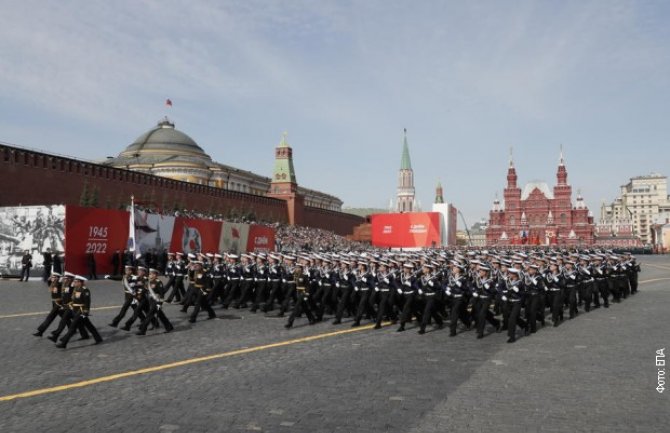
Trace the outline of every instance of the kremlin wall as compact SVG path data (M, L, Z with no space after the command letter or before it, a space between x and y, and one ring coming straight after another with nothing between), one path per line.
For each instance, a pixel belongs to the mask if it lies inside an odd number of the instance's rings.
M55 204L78 205L83 194L93 197L93 207L112 209L126 208L133 194L138 203L168 212L185 209L208 214L218 214L231 218L245 215L256 220L301 225L329 230L341 235L351 235L354 227L364 222L363 218L340 211L342 202L336 197L299 186L293 171L292 152L284 137L275 152L275 172L271 178L212 162L210 157L188 136L174 128L174 124L165 119L156 127L142 135L116 157L95 163L36 151L0 143L0 178L4 190L0 198L0 207Z

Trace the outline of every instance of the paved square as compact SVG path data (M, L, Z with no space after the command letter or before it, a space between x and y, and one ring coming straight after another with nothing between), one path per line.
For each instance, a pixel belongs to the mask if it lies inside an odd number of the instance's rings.
M37 390L36 395L0 401L0 432L68 431L200 432L211 431L314 432L385 432L510 431L667 432L670 421L670 391L658 394L655 350L669 347L667 316L670 303L670 257L641 257L640 293L608 309L600 308L554 328L546 327L510 346L504 334L492 334L479 341L471 331L449 339L447 329L417 336L414 327L402 334L389 327L376 331L366 327L352 330L346 322L338 326L325 323L305 327L300 318L289 332L283 328L284 320L237 310L216 310L221 319L190 324L176 306L167 306L167 314L177 327L173 334L152 334L142 337L107 326L122 301L120 282L90 282L95 310L91 318L106 341L99 347L74 339L65 351L56 349L48 339L30 336L49 309L49 297L43 283L0 282L0 363L0 398Z

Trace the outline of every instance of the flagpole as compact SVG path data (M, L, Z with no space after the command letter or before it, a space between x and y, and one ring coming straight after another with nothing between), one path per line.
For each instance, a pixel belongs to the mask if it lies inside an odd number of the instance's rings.
M133 252L135 251L135 232L134 209L134 197L135 196L131 195L131 203L129 219L129 232L128 243L127 247L128 251Z

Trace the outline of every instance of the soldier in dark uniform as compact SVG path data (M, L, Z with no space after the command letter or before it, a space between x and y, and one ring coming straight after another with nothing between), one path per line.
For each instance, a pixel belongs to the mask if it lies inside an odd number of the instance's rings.
M228 257L228 274L227 272L228 285L226 297L223 304L223 308L226 309L240 296L240 287L242 275L242 270L240 264L237 262L238 256L234 254L229 254Z
M524 280L524 284L526 296L525 304L526 317L529 327L529 332L534 334L537 330L537 323L538 319L544 326L544 311L540 309L540 298L543 294L545 290L542 277L538 274L539 270L539 265L533 264L528 267Z
M563 292L565 285L565 280L563 275L560 271L557 261L550 261L549 270L545 275L545 286L551 313L553 326L556 327L563 321Z
M52 331L51 335L47 338L54 342L56 342L59 336L65 328L78 330L82 340L90 338L86 329L81 323L76 326L78 327L74 329L72 320L74 312L71 306L72 296L74 290L73 281L75 275L66 271L61 279L61 304L63 308L60 322L56 330Z
M354 289L358 294L358 303L352 327L360 326L360 322L364 314L370 318L376 318L376 313L370 304L369 299L374 287L374 278L368 269L368 264L364 262L360 262L358 270L359 270Z
M501 324L499 320L495 319L490 309L490 306L494 299L497 292L495 282L490 276L490 269L487 265L480 264L478 267L478 277L476 281L472 297L476 298L474 307L477 331L477 339L483 338L484 334L485 322L487 321L495 327L498 333L501 328Z
M593 276L595 280L594 301L595 305L594 309L600 307L599 296L603 298L603 305L605 308L609 308L609 292L608 275L609 271L607 265L603 263L603 256L597 255L593 257L594 261L593 268L594 269Z
M103 341L96 328L91 322L89 318L91 298L90 291L85 285L86 278L79 276L75 276L73 284L74 288L71 301L71 309L73 313L72 323L67 333L56 346L56 347L65 349L70 339L79 328L83 327L90 331L97 345Z
M232 306L237 309L242 308L247 308L247 303L253 299L254 293L255 264L251 255L247 254L242 254L241 257L242 278L240 279L241 289L240 297L237 302L233 302Z
M225 265L222 260L223 258L219 253L214 254L212 265L209 270L209 274L212 280L213 288L209 297L208 301L210 305L214 306L218 300L224 301L225 297L225 285L227 281L225 277L226 271L227 271Z
M588 313L591 309L591 305L593 301L593 288L595 281L592 275L593 269L590 264L590 257L582 254L579 258L579 264L577 268L579 283L578 289L580 294L580 299L583 301L584 309Z
M217 317L208 301L209 294L213 288L211 279L207 273L203 270L202 262L198 261L192 262L193 268L193 288L196 295L194 305L194 309L188 321L195 324L197 316L201 309L204 309L208 314L208 319L214 319Z
M61 286L59 280L61 275L57 273L51 273L50 277L48 281L49 285L49 290L51 298L52 304L51 310L43 322L38 326L37 331L32 335L39 337L41 337L46 330L57 316L62 316L63 308L61 301L62 301Z
M150 306L147 285L148 279L146 275L147 269L143 266L137 266L137 274L134 278L134 284L133 288L134 292L133 297L133 301L130 305L135 304L133 315L129 318L121 329L129 332L134 322L139 319L141 324L145 320ZM154 326L158 325L157 321L154 317L153 322Z
M578 315L577 298L577 294L580 281L580 273L575 269L576 263L573 261L566 259L563 274L565 281L565 295L568 300L569 314L569 318L572 319Z
M351 263L346 260L340 260L341 267L337 275L336 288L340 295L335 316L335 320L333 321L333 325L340 324L345 310L348 309L350 304L354 286L356 280L355 275L351 272L350 267Z
M174 328L162 309L163 299L165 292L162 282L158 277L159 271L156 269L149 269L149 276L147 288L148 292L148 298L150 307L145 319L141 323L137 335L145 335L149 324L156 318L162 323L166 333L171 332Z
M268 294L267 292L268 282L268 268L266 262L266 255L262 253L257 256L254 272L255 295L249 312L255 313L259 309L261 305L264 305Z
M288 311L291 301L296 297L296 283L294 279L295 262L296 258L293 256L287 255L283 257L285 263L283 272L282 287L283 295L284 299L280 307L278 317L283 317L286 311Z
M293 280L296 284L296 304L288 319L288 321L284 327L288 329L292 327L294 322L295 318L303 313L307 316L310 325L315 324L315 318L312 311L310 303L309 283L309 279L307 275L304 271L305 263L299 263L294 267L293 276Z
M508 343L514 343L516 340L516 332L517 322L522 329L527 329L527 324L524 320L520 318L520 314L524 301L525 288L520 278L521 276L521 271L512 267L508 272L508 279L506 283L507 287L506 299L504 300L509 304L508 333Z
M175 255L171 252L167 252L167 261L165 265L165 269L164 274L168 279L167 283L163 286L166 294L170 289L173 289L176 283L176 266Z
M396 289L396 283L395 276L389 269L389 264L383 260L380 264L376 280L376 289L379 295L379 302L374 329L380 329L382 320L386 317L394 324L397 320L397 316L395 313L393 301L393 294Z
M452 261L452 270L447 282L445 294L451 299L450 316L450 337L456 336L457 326L459 318L468 330L471 326L471 319L467 310L468 300L470 293L470 283L466 275L464 275L465 267L457 261Z
M402 292L402 301L403 305L399 320L400 322L397 332L401 332L405 330L405 324L412 321L412 316L416 313L418 300L417 299L418 295L416 285L416 279L413 273L414 266L410 263L403 263L403 271L400 278L400 284L398 290Z
M441 287L441 283L435 271L435 265L431 263L425 263L423 266L423 275L418 281L418 293L423 299L424 308L420 324L419 334L425 334L425 330L431 317L436 323L439 329L443 327L443 320L439 312L442 308L442 301L441 297L442 293Z
M125 272L122 278L122 284L124 296L124 302L117 316L112 321L108 326L117 327L126 314L128 309L132 308L134 312L137 307L137 303L135 299L135 287L137 278L134 274L134 267L131 265L126 265L124 269ZM139 312L139 316L142 321L145 317L143 312Z
M325 258L320 261L322 263L319 274L318 288L318 297L319 303L316 314L316 321L322 321L325 313L332 314L336 309L336 298L334 295L335 276L338 270L332 268L332 264L331 260Z
M273 254L269 254L268 277L269 294L263 307L263 312L266 313L274 308L274 301L283 302L283 294L281 290L282 272L282 268L279 263L280 257Z
M184 279L186 275L187 268L186 263L183 259L183 253L177 252L175 255L175 259L172 266L175 278L174 287L165 302L169 303L173 303L180 304L185 296Z
M635 258L630 253L626 253L628 260L627 272L631 291L631 295L637 293L638 289L638 275L641 269Z

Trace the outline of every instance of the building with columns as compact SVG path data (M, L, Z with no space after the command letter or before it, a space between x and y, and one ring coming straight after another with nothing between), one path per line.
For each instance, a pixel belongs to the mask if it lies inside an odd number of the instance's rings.
M276 188L294 188L296 193L303 197L305 206L332 211L341 211L342 201L334 196L297 185L292 159L292 150L288 144L285 133L275 151L275 168L272 178L234 167L214 161L191 137L176 128L174 123L165 117L153 128L143 134L127 147L116 157L110 157L98 163L107 166L150 174L176 180L254 195L273 196L277 194Z
M620 227L631 227L633 235L639 238L644 245L652 242L652 227L659 215L670 212L670 198L667 187L667 176L656 173L643 176L637 176L630 179L628 183L620 187L620 195L612 203L601 205L601 217L599 225L603 226L603 232L610 228L612 232L616 234Z
M578 193L574 205L572 201L572 189L567 180L567 171L561 150L556 176L557 182L552 190L545 182L529 182L522 189L517 186L518 178L512 158L510 158L503 204L496 196L489 217L489 222L486 232L486 241L488 245L517 245L521 244L538 245L590 245L594 243L594 228L593 217L580 194Z

